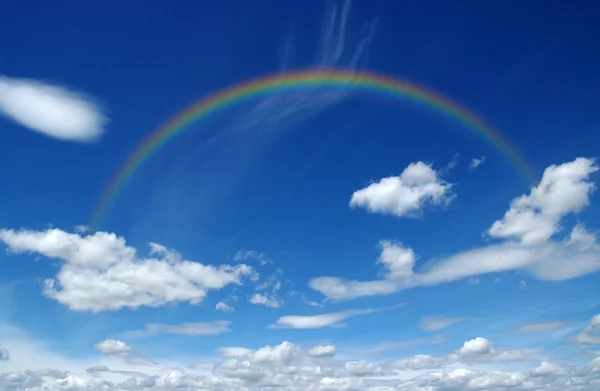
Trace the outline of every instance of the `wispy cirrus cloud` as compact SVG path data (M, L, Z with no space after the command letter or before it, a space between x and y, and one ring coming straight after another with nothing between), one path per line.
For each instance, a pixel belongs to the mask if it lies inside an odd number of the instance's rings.
M318 87L285 93L274 93L245 104L238 114L219 120L219 132L203 137L201 142L191 143L185 153L179 154L166 164L155 183L147 213L139 229L143 230L145 226L160 227L166 240L172 232L186 232L185 227L194 226L197 234L198 221L211 217L220 204L233 195L262 156L284 135L302 129L300 125L352 97L354 92L349 81L348 88L333 90L327 87ZM296 67L319 69L332 68L343 68L349 71L361 69L365 62L368 49L375 33L376 21L370 21L355 36L350 25L352 5L348 0L330 2L324 19L316 53L313 58L296 63L294 38L290 37L286 42L280 70L274 73L284 74Z
M87 95L62 86L49 84L30 79L12 78L0 75L0 114L29 129L53 138L67 141L84 142L90 142L97 141L105 131L104 127L107 121L105 111L94 99Z

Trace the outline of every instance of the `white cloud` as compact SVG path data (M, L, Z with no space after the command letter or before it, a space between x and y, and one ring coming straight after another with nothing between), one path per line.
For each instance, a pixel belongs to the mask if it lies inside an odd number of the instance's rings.
M581 212L589 203L589 194L595 190L595 185L588 181L590 175L599 170L593 159L577 158L576 160L560 165L552 165L545 170L540 184L532 189L530 195L524 195L513 200L503 219L495 222L487 232L491 237L513 239L527 245L534 245L544 243L549 239L560 229L559 222L567 214Z
M398 360L392 363L393 367L402 369L403 368L415 370L426 369L430 369L437 368L442 366L444 362L442 359L428 355L418 354L408 359L402 360Z
M389 241L380 242L381 253L377 261L384 266L386 279L400 279L407 278L412 276L415 263L415 255L412 249L405 247L400 244L393 243Z
M536 358L524 349L509 349L495 348L492 343L484 338L476 338L467 342L452 354L442 357L420 354L407 359L390 362L376 363L359 358L341 361L330 354L309 354L317 347L306 350L290 342L285 341L277 345L253 349L242 347L227 347L220 349L221 358L190 365L173 362L148 366L135 365L114 354L93 358L67 359L49 352L46 347L25 336L20 340L7 343L0 334L0 343L11 348L21 346L15 354L18 365L6 367L6 372L0 374L0 390L60 391L109 390L121 391L143 389L150 391L165 391L175 389L201 389L209 391L225 390L238 391L342 390L389 391L397 390L422 391L506 391L544 390L549 391L597 391L600 359L596 358L585 364L559 363L552 360ZM518 370L509 363L518 359ZM332 348L321 348L320 352L333 352ZM537 364L528 364L526 360L536 360ZM31 370L24 369L23 364L30 365Z
M562 329L566 327L567 323L562 321L542 321L536 322L528 323L521 325L512 329L513 332L520 333L537 333L547 331Z
M259 305L263 305L272 308L279 308L283 303L283 301L275 295L268 296L270 295L256 293L251 296L249 300L251 304Z
M508 232L523 235L519 241L508 240L504 242L476 248L427 262L421 271L414 271L412 266L416 257L411 249L395 244L383 245L379 263L383 263L387 273L382 280L361 281L347 280L337 277L318 277L309 281L309 286L325 295L328 299L345 300L367 296L384 295L419 286L430 286L478 276L484 274L520 270L537 279L553 281L568 280L600 270L600 247L594 235L580 224L576 225L564 240L548 240L556 231L561 218L568 212L579 211L589 203L589 194L595 186L587 180L588 175L597 170L591 159L579 158L572 162L557 166L550 166L545 172L542 182L532 190L531 195L521 197L512 202L511 208L503 220L495 222L490 231L497 236L510 236ZM545 224L526 225L526 229L519 229L514 212L516 205L537 205L539 211L528 209L534 220ZM398 267L400 278L395 278L389 267Z
M452 185L440 179L439 174L428 164L421 162L412 163L398 176L387 177L371 184L367 187L353 192L350 203L350 207L361 207L372 213L392 214L398 217L415 217L420 215L424 207L430 204L435 205L448 204L453 198L451 191Z
M232 307L225 303L221 301L216 304L216 310L218 310L227 313L232 312L234 311L233 307Z
M147 324L144 330L142 330L127 332L127 334L133 337L142 337L163 334L190 336L218 335L230 331L231 321L210 321L208 322L190 322L178 324L161 324L155 323Z
M336 347L333 345L319 345L312 348L307 351L307 354L312 357L327 357L335 355L337 351Z
M124 307L135 308L142 306L157 307L169 303L185 301L195 304L201 302L207 294L207 290L217 290L231 284L240 285L245 277L256 279L258 275L253 268L245 264L213 266L185 260L176 252L157 244L151 243L150 258L139 257L135 249L126 245L125 239L110 233L100 232L85 236L68 233L58 229L51 229L40 231L2 229L0 233L0 241L4 242L12 253L38 253L50 258L56 258L63 261L56 278L46 280L44 294L67 306L71 309L80 311L89 310L93 311L116 310Z
M104 127L106 120L103 110L93 99L85 95L60 86L47 84L35 80L11 78L0 76L0 114L14 121L27 128L54 138L65 140L83 142L96 141L104 132Z
M525 289L527 286L527 285L526 281L522 280L519 282L519 286L521 289Z
M574 340L578 345L589 346L600 345L600 313L590 319L586 327L579 333L575 336Z
M459 354L466 356L475 356L489 354L492 352L492 346L490 341L485 338L479 337L471 340L466 341L463 345L459 350Z
M221 356L228 358L237 357L241 357L246 356L252 353L252 349L245 348L241 347L224 347L218 350Z
M428 331L435 331L439 330L444 329L462 321L467 320L464 318L454 317L432 316L424 317L421 321L421 329Z
M471 171L475 169L485 162L485 157L483 156L480 157L482 158L472 158L470 162L468 167Z
M132 349L129 345L124 342L119 340L115 340L107 339L96 344L95 348L105 354L114 355L126 355L130 353Z
M258 252L253 250L241 250L236 252L234 256L234 261L239 262L250 260L254 260L258 261L261 266L267 265L268 264L272 264L272 261L263 253Z
M330 313L309 316L289 315L281 317L276 321L277 322L269 327L273 328L283 328L306 329L314 329L326 327L340 327L345 325L340 322L349 318L360 315L364 315L376 312L389 310L401 307L404 304L400 304L395 306L385 308L373 309L369 308L363 309L354 309Z

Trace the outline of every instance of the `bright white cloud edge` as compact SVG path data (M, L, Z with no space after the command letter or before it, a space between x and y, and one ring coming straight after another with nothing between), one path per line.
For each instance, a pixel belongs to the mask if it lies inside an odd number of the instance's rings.
M13 78L0 75L0 114L29 129L57 139L79 142L90 142L97 141L105 131L104 127L107 119L101 106L93 99L86 95L61 86L43 83L37 80Z

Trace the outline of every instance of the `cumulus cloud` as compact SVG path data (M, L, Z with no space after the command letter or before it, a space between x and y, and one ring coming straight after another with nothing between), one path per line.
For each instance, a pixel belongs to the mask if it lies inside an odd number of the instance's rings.
M595 190L595 185L588 180L591 174L599 170L593 159L577 158L576 160L560 165L552 165L545 170L540 184L532 189L530 194L519 197L511 202L510 208L502 219L495 222L488 231L490 237L512 239L527 245L534 245L544 243L554 235L560 228L559 224L562 218L568 214L581 212L589 203L589 194Z
M128 366L126 370L111 370L103 363L92 366L80 360L60 363L68 370L41 369L35 370L13 370L0 374L0 389L7 390L55 391L67 389L72 391L97 390L129 391L139 389L154 391L203 389L208 390L257 391L267 389L275 391L295 390L378 391L408 390L415 391L506 391L546 390L551 391L593 391L597 390L600 359L596 358L585 364L560 363L546 359L538 360L525 349L496 348L489 340L480 337L467 341L448 356L416 355L406 359L376 363L359 358L350 360L335 359L333 347L321 346L306 349L288 341L255 349L243 347L227 347L219 350L221 358L192 365L157 365L145 367L140 371ZM49 360L44 364L51 365L58 360L39 351L37 357L46 356ZM510 364L511 360L518 361L518 370ZM512 353L507 356L506 351L519 351L521 356ZM113 354L102 359L116 359ZM77 370L79 362L85 369ZM537 360L530 364L527 360Z
M106 117L102 108L93 99L88 96L61 86L43 83L39 81L28 79L11 78L0 75L0 114L29 129L57 139L81 142L87 142L96 141L104 132Z
M336 347L333 345L319 345L312 348L307 351L307 354L312 357L327 357L335 355L337 351Z
M311 288L320 292L330 299L344 300L367 296L383 295L419 286L430 286L478 276L484 274L520 270L539 280L557 281L568 280L600 270L600 247L594 234L578 223L563 240L551 238L557 230L561 219L568 213L579 211L589 203L589 195L595 186L586 179L597 169L592 159L578 158L572 162L550 166L545 172L541 183L532 189L531 194L520 197L511 203L511 207L503 219L495 222L489 232L493 236L504 237L506 241L464 251L439 259L429 260L419 272L414 270L415 255L413 250L395 243L385 242L380 246L382 251L378 262L383 264L387 271L383 279L367 281L346 280L342 278L330 276L314 278L308 283ZM524 215L533 216L525 226L519 215L526 210ZM390 273L392 267L400 272Z
M41 231L2 229L0 233L0 241L5 243L12 253L35 253L63 261L57 276L45 281L44 294L74 310L82 311L89 310L96 312L107 310L117 310L124 307L135 308L142 306L156 307L175 302L186 301L193 304L202 302L209 290L218 290L228 285L241 285L244 278L257 279L258 275L253 268L245 264L212 266L186 260L176 252L154 243L150 243L150 257L139 257L135 248L126 245L125 239L112 233L100 232L85 236L56 229Z
M221 301L216 304L216 310L221 311L227 313L232 312L234 311L233 307L232 307L225 303Z
M352 195L349 206L363 208L372 213L390 214L399 217L416 217L421 215L424 207L428 205L447 205L453 198L451 191L452 185L440 179L439 174L428 164L419 161L408 165L400 175L387 177L371 184L365 188L355 191Z
M470 171L474 170L479 167L479 166L485 162L485 157L483 156L480 157L482 158L472 158L470 162L468 167Z
M115 340L107 339L96 344L95 348L105 354L114 355L126 355L130 353L133 348L124 342L119 340Z

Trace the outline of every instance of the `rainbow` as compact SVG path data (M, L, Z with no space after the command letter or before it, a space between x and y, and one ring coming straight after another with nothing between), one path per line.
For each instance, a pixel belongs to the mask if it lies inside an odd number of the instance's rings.
M109 211L115 200L128 182L144 162L176 136L188 129L191 125L203 120L212 115L236 104L269 94L321 87L348 89L355 88L421 104L457 122L474 133L492 146L513 163L529 185L537 180L536 174L516 148L499 132L465 108L436 92L394 77L373 73L331 69L329 70L310 70L265 76L241 83L221 90L200 100L173 117L148 136L125 161L104 191L94 211L89 225L91 229L97 229Z

